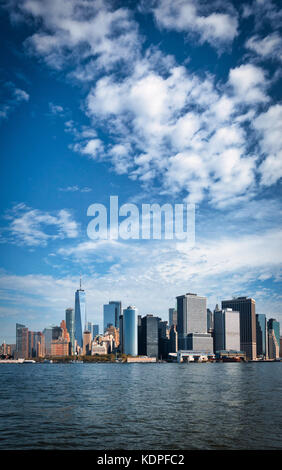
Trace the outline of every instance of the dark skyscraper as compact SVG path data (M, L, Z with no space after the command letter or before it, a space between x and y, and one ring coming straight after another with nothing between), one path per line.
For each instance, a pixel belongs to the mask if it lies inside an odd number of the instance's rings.
M65 310L66 322L66 327L68 331L70 338L69 351L72 356L75 352L75 321L74 310L73 308L69 308Z
M177 310L174 308L169 308L169 326L171 327L173 325L177 325Z
M114 326L117 328L119 328L119 318L121 314L122 316L122 305L121 301L109 301L109 304L115 306L115 321Z
M268 337L269 357L271 359L278 359L280 355L280 324L276 319L270 318L267 323L268 329Z
M28 328L24 327L26 325L16 324L16 353L18 358L23 358L27 359L29 356L29 335Z
M263 314L256 314L256 339L257 353L257 357L266 358L268 358L268 340L267 327L267 323L266 316Z
M158 357L158 330L159 318L152 315L147 315L141 319L141 333L140 337L141 343L139 351L141 355L145 355L149 357Z
M80 282L80 288L76 291L75 296L75 340L77 341L77 345L82 348L83 344L82 331L82 318L85 318L86 307L85 292L81 287L81 280Z
M255 300L251 298L245 297L240 297L230 300L222 301L222 309L230 308L240 312L240 349L246 353L247 359L256 359L256 323L255 304Z

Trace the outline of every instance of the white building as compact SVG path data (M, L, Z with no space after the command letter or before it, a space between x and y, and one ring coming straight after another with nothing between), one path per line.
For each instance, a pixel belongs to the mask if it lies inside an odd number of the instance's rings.
M214 311L214 336L215 352L224 350L228 351L232 350L239 351L240 349L240 313L229 308L227 308L224 310Z

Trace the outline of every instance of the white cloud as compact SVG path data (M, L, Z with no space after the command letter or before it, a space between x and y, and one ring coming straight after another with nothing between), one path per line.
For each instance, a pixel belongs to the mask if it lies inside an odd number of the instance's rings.
M49 105L49 109L52 114L57 115L62 115L64 112L64 110L62 106L54 104L55 103L50 102Z
M236 97L238 99L242 102L251 103L255 104L269 101L269 97L265 94L265 90L267 86L267 82L266 75L265 71L261 68L250 64L245 64L230 70L229 75L229 83L233 89Z
M59 191L66 192L78 192L87 193L92 191L92 189L88 187L80 187L76 185L72 186L70 186L63 188L59 188Z
M259 168L262 180L262 184L269 186L276 183L282 176L282 105L277 104L272 106L265 113L261 113L253 122L253 125L261 139L260 142L260 148L265 157Z
M36 209L31 209L22 203L13 207L13 209L7 213L5 217L9 222L8 226L3 228L2 232L8 234L8 239L4 237L2 241L25 245L32 247L37 246L46 246L50 240L69 238L74 238L78 236L78 224L72 217L69 211L63 209L53 214ZM53 227L53 233L50 233L50 227Z
M89 59L88 68L91 67L91 75L100 70L110 70L119 62L128 63L135 58L138 52L140 43L137 39L137 25L132 19L129 10L122 7L114 10L105 0L79 2L72 0L65 2L58 2L54 0L47 0L43 2L39 0L23 0L16 8L25 16L32 17L41 27L25 42L31 52L38 54L51 66L58 69L62 68L69 61L78 65L73 74L77 78L85 80L85 71L80 66L82 60Z
M178 0L159 0L154 8L152 8L156 21L159 27L182 32L195 33L199 36L201 43L206 41L215 46L223 45L225 43L229 43L238 35L238 25L237 14L229 2L221 3L219 12L218 7L213 9L213 4L208 5L202 1Z
M253 36L247 40L246 44L246 48L247 48L253 51L258 55L264 58L272 59L282 61L282 39L278 32L274 32L262 38L257 35Z
M279 308L279 300L271 288L264 290L264 280L270 280L277 275L278 280L282 257L281 250L282 234L281 230L267 230L260 233L234 237L234 233L227 234L224 230L219 238L212 237L212 233L203 241L198 241L194 249L187 249L185 243L150 241L146 244L138 242L134 243L109 240L96 243L90 241L77 244L70 249L65 248L57 252L57 257L76 259L77 264L84 272L86 265L93 268L92 274L83 275L83 286L86 291L88 318L93 321L102 323L102 305L113 298L121 299L124 305L134 302L141 314L154 313L165 319L169 307L175 305L175 297L188 291L208 296L208 304L212 307L221 300L232 295L252 295L258 302L258 310L269 317L279 312L278 319L281 314ZM26 312L33 313L33 321L27 325L31 328L43 328L51 323L59 323L64 317L65 308L74 305L74 293L78 286L79 278L69 274L65 276L57 277L42 275L28 275L24 276L1 273L0 278L3 298L7 300L14 309L18 309L17 320L26 321ZM111 254L110 267L105 273L101 271L99 260ZM261 282L260 287L253 287L258 278Z
M21 103L28 102L30 97L28 93L24 90L16 87L16 85L12 82L7 82L1 85L1 92L0 99L1 97L0 110L0 119L7 119L10 113L14 111Z

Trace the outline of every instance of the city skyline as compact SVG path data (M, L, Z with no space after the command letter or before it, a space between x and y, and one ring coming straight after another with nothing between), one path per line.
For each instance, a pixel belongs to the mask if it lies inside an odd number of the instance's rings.
M12 342L15 323L28 324L33 331L55 323L67 307L73 307L73 294L78 288L78 279L83 272L83 286L87 293L87 319L103 326L102 305L112 299L120 299L124 305L136 305L140 314L152 313L168 320L168 308L175 307L175 293L196 292L208 298L208 308L212 309L223 299L247 295L255 299L257 312L282 322L281 266L282 262L281 197L282 156L281 12L278 0L260 1L255 0L207 2L203 0L106 1L62 2L31 0L5 0L0 7L1 54L0 59L1 200L0 205L0 341ZM179 240L116 239L92 240L87 234L89 206L99 203L109 210L110 197L118 197L119 205L134 203L141 211L142 204L195 204L195 245L191 247ZM81 318L83 330L85 318Z

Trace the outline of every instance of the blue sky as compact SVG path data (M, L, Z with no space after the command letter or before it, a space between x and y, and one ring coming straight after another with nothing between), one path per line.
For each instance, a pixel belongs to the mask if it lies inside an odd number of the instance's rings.
M258 0L236 2L217 0L210 2L194 0L110 1L66 0L7 0L2 3L0 21L1 41L0 70L1 196L0 341L15 342L15 322L25 323L31 330L40 330L51 324L60 324L66 308L74 305L74 293L82 276L87 298L87 315L89 320L102 324L102 306L110 300L122 300L124 306L135 304L142 315L152 313L167 319L169 307L174 306L176 296L190 291L207 296L210 309L223 299L235 295L249 295L256 299L258 312L282 321L281 276L281 249L282 105L281 101L282 13L279 2ZM192 248L176 240L90 240L87 236L87 210L90 204L101 203L108 207L110 195L118 195L120 203L196 203L196 245Z

